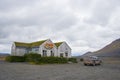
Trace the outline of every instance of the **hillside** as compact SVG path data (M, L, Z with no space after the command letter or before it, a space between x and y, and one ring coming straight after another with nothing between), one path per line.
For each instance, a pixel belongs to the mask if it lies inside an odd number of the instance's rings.
M11 54L7 53L0 53L0 57L3 56L9 56Z
M114 41L103 48L97 51L93 52L89 52L83 55L84 56L91 56L89 55L98 56L103 56L116 57L120 57L120 39L118 39Z

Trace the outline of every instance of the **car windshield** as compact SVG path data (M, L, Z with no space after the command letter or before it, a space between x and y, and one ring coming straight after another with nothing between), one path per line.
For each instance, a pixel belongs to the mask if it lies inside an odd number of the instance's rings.
M95 59L97 60L100 59L96 56L90 56L91 59Z

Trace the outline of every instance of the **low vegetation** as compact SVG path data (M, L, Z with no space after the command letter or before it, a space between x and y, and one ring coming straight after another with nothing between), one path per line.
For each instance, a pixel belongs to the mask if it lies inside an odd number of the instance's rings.
M68 61L73 63L77 63L77 59L75 58L68 58Z
M23 56L7 56L5 60L9 62L25 62L25 57Z
M39 54L35 53L28 53L30 54L26 54L23 56L10 56L6 57L6 61L11 62L28 62L34 64L61 64L70 62L74 63L78 63L77 62L76 58L71 58L57 57L43 57Z
M41 55L36 53L28 53L30 54L26 54L24 55L26 63L27 62L34 62L39 60L40 57L41 59Z

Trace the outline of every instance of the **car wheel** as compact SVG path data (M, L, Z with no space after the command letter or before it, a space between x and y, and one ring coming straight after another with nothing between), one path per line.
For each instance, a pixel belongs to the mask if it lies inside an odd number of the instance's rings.
M86 66L88 65L84 63L85 67Z
M96 66L96 64L94 63L91 65Z
M97 65L102 65L100 63Z

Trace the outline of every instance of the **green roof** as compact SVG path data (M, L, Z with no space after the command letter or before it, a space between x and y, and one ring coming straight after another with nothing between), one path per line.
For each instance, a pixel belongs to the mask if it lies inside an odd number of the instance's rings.
M23 47L34 47L39 46L47 40L43 40L41 41L40 41L29 43L18 42L14 42L16 46Z
M43 41L39 41L30 43L31 47L39 46L47 40L41 40Z
M53 44L57 45L55 46L58 47L64 42L58 42Z
M14 42L16 46L18 46L29 47L31 45L28 43L18 42Z

